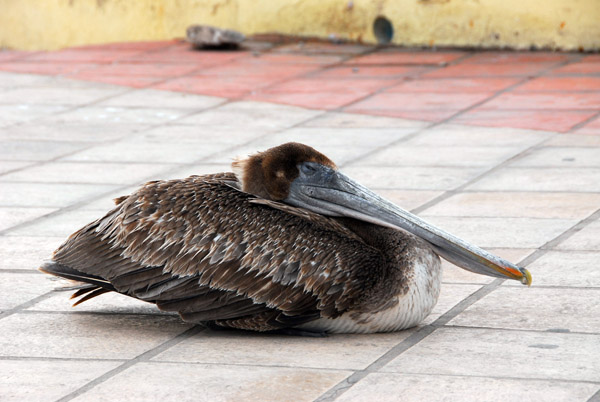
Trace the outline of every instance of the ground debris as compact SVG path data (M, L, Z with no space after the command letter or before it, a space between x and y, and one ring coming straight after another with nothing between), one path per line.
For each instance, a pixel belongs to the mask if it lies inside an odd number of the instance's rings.
M233 30L219 28L206 25L192 25L187 28L186 35L187 41L191 43L193 47L198 49L211 48L237 48L245 40L245 36L241 33Z

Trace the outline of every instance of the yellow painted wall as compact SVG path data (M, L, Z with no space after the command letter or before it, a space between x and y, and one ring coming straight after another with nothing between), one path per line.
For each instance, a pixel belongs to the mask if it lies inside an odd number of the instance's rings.
M200 23L235 29L247 34L270 33L341 38L376 43L372 30L373 20L380 15L390 20L394 28L393 44L412 46L461 46L527 49L531 47L570 50L600 50L600 0L0 0L0 47L34 50L47 50L78 45L113 42L169 39L184 36L187 25Z

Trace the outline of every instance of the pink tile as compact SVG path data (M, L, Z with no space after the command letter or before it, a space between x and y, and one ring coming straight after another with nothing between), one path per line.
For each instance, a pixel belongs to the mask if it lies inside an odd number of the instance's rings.
M351 79L376 78L385 78L394 79L409 76L415 76L428 70L427 68L411 66L373 66L366 65L362 66L348 66L334 67L320 71L311 75L311 77L318 78L323 78L334 79L338 78Z
M600 75L600 63L592 61L590 62L580 62L569 64L565 66L559 68L552 71L553 76L554 75L585 74Z
M521 80L517 78L467 78L445 79L419 79L406 80L386 90L386 92L442 92L453 93L476 92L495 92L506 88L517 83Z
M574 55L565 54L550 52L508 52L486 51L482 51L482 52L475 54L471 57L465 59L462 63L470 64L505 63L528 63L563 62L574 57Z
M600 61L600 54L596 54L592 55L588 55L583 57L582 62L594 62L599 63Z
M58 62L71 63L75 62L80 63L109 63L127 58L142 53L138 50L113 50L109 49L105 50L66 49L52 52L40 52L32 55L25 60L31 62L35 61L40 62Z
M545 76L543 77L536 78L521 85L513 91L519 91L517 92L528 91L596 91L600 90L600 77L589 77L585 76L573 77L555 77Z
M332 80L305 78L300 78L282 82L268 87L258 91L250 96L250 99L282 103L312 108L327 109L335 109L356 101L369 95L381 88L389 84L389 81L383 80L366 79L349 82L345 80Z
M538 110L542 109L600 109L600 92L564 92L550 93L528 92L515 92L511 93L504 93L481 106L482 109L534 109Z
M12 50L0 50L0 62L4 62L17 60L23 58L30 56L34 54L33 52L20 51Z
M193 63L200 66L212 66L222 64L240 58L247 57L249 53L241 51L223 52L194 50L188 44L186 47L176 46L153 52L140 53L134 56L126 58L122 61L137 63Z
M372 96L349 107L349 110L354 109L369 110L367 109L380 110L386 109L395 110L428 110L432 111L439 110L452 110L456 111L464 109L483 101L494 93L402 93L398 92L390 93L384 92Z
M366 95L374 92L391 84L388 80L380 79L365 79L353 81L339 80L331 80L308 78L298 78L283 82L268 89L269 93L318 93L322 92L339 93L360 93Z
M405 64L445 64L454 60L464 55L464 52L443 52L421 51L414 52L396 51L380 52L382 51L363 56L353 58L345 62L345 64L370 65Z
M84 80L85 81L99 82L109 84L125 86L135 88L145 88L153 85L161 81L163 79L159 77L129 76L115 76L109 75L87 74L83 72L67 76L68 78Z
M284 93L280 92L276 93L264 92L259 91L249 96L245 97L245 99L284 104L320 110L331 110L336 109L353 102L365 96L364 94L358 93L333 93L329 92L295 93Z
M500 127L507 127L566 132L579 123L593 116L595 112L571 111L525 110L484 110L480 108L476 108L458 116L451 121L454 123L483 126Z
M230 77L208 76L188 76L170 80L156 85L154 89L168 90L181 92L202 94L230 98L236 98L241 97L266 86L273 84L275 81L269 79L264 77Z
M455 110L419 110L373 109L362 109L352 106L342 110L345 112L364 114L376 116L380 116L393 117L414 120L433 122L440 122L446 120L458 112Z
M371 46L352 44L340 44L317 42L303 42L301 43L295 43L277 47L274 51L280 53L295 53L309 55L316 54L353 55L361 53L373 48Z
M285 78L306 74L312 71L318 70L320 66L306 64L290 65L250 62L244 58L240 60L236 60L226 64L204 69L199 73L202 75L230 76L261 76Z
M89 76L93 75L128 76L163 77L174 77L190 73L200 68L193 64L174 64L166 63L162 64L152 63L153 64L137 63L121 62L107 65L99 65L89 69L82 69L81 72Z
M98 44L92 45L81 46L70 48L76 50L133 50L144 51L155 50L170 47L176 44L181 42L181 40L168 40L164 41L150 41L128 42L122 42Z
M432 71L423 75L424 78L471 77L522 77L535 75L541 73L556 63L511 63L489 64L469 64L461 63Z
M313 55L297 54L275 53L266 53L250 58L246 61L266 62L271 63L294 64L303 64L326 65L337 63L343 60L343 56L331 55Z
M65 63L51 62L34 62L16 61L14 62L0 63L0 70L21 73L39 74L48 75L56 75L76 73L81 70L86 69L95 68L98 64L78 63L71 63L63 62Z

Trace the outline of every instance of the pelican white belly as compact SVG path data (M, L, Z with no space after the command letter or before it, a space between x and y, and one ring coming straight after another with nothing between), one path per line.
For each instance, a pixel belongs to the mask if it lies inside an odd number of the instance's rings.
M432 252L427 252L416 258L413 267L414 272L412 276L412 280L408 285L409 290L405 293L396 296L397 302L393 307L374 313L358 313L350 311L334 319L322 318L299 326L299 328L315 331L323 331L329 333L363 333L390 332L410 328L416 326L430 313L437 302L439 296L441 283L441 267L440 258Z

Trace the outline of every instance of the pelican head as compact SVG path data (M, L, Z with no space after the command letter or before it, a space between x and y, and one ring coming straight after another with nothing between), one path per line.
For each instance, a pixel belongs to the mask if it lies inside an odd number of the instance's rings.
M304 208L322 215L336 217L348 217L395 229L409 232L429 242L436 253L450 262L466 270L493 277L515 279L527 285L531 285L532 277L528 271L442 230L374 193L368 189L340 172L331 160L311 147L297 143L286 143L233 163L233 169L242 184L242 190L270 200L280 201L296 207Z

